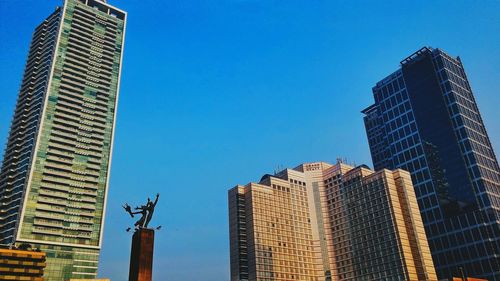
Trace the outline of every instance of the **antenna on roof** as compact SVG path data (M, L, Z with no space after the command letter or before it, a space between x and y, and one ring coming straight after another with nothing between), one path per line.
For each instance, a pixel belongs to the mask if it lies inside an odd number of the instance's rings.
M275 170L274 171L274 175L276 175L282 171L283 170L284 170L283 166L284 167L282 164L278 164Z
M336 159L336 163L339 164L344 164L349 165L355 167L356 167L356 163L355 161L351 161L351 163L347 157L337 157Z

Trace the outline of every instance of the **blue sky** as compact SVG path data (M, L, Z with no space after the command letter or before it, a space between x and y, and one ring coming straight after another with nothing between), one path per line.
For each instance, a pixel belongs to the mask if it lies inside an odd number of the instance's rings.
M156 234L155 263L155 280L184 281L228 281L229 277L227 190L237 184L245 184L280 167L293 167L303 162L322 160L332 162L338 157L346 157L350 162L371 164L362 118L361 110L372 103L371 86L398 68L399 62L422 46L439 47L451 54L462 58L495 151L500 154L500 120L498 111L500 103L500 1L392 1L200 0L123 0L110 3L129 12L105 232L99 275L117 281L127 280L131 235L124 230L132 221L121 208L122 203L138 204L160 191L161 197L152 224L165 227ZM4 148L21 78L32 31L61 1L57 0L0 0L0 147Z

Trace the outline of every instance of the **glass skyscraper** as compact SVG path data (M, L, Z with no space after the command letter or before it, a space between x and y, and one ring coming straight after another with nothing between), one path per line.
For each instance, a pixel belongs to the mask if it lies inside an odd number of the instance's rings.
M66 0L63 7L59 7L36 28L33 35L0 173L0 244L29 243L47 253L46 280L67 280L71 278L96 278L99 252L101 246L112 149L126 19L126 13L102 1L88 0Z
M439 278L447 278L460 275L462 269L467 276L487 278L489 280L500 280L500 170L468 80L460 58L452 57L441 50L424 47L402 61L399 69L376 84L373 88L375 103L363 111L365 125L374 166L376 170L384 168L392 169L401 168L410 172Z

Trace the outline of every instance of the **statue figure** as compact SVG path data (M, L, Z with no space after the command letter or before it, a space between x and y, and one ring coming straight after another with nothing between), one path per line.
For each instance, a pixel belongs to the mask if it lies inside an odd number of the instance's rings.
M134 223L134 226L136 230L138 229L147 228L150 221L151 221L154 211L154 210L159 198L159 192L156 196L154 203L149 197L146 204L139 207L135 207L134 210L138 210L133 212L131 206L126 203L123 207L127 213L129 213L132 218L137 214L138 214L142 215L140 219ZM130 231L130 228L128 228L127 231Z

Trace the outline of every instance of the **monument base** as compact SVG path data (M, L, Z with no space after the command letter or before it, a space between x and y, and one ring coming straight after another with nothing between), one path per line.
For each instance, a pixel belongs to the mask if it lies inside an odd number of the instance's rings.
M130 262L129 277L129 281L151 281L152 279L153 252L154 248L154 230L145 228L134 231L136 232L133 235L132 241L132 245Z

